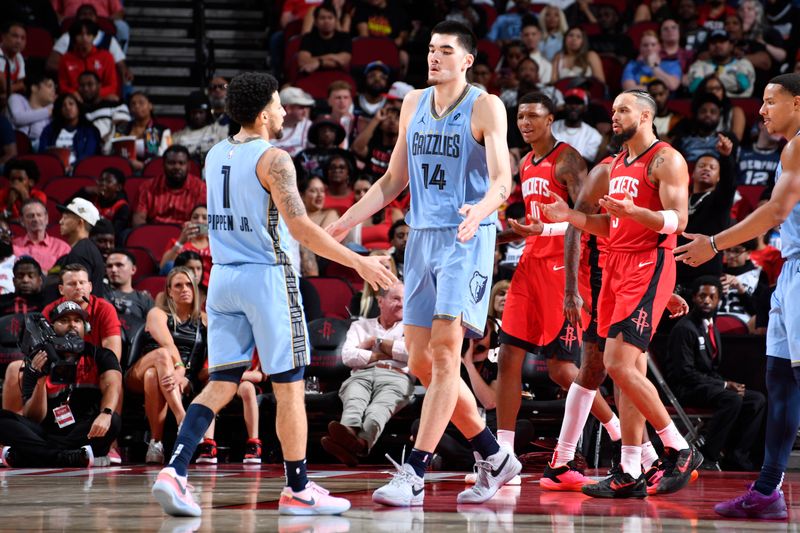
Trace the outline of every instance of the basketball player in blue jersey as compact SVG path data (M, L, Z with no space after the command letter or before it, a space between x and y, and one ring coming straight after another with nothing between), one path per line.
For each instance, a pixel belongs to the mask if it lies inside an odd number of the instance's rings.
M410 92L402 104L399 136L386 173L342 218L327 229L332 235L340 239L356 225L384 207L410 183L410 211L406 218L411 230L405 253L406 300L404 310L405 338L409 353L409 369L427 387L415 446L404 465L399 465L390 483L374 492L373 501L392 506L422 505L424 497L423 475L450 419L473 445L476 455L477 481L474 487L459 494L458 503L479 503L490 499L503 484L522 470L511 449L500 447L478 412L474 397L460 377L460 350L464 336L482 338L488 309L494 255L496 210L506 199L511 187L510 161L506 141L506 112L500 100L466 83L466 72L474 63L476 39L469 29L459 23L447 21L435 25L429 45L428 66L429 89Z
M728 517L766 519L786 519L788 515L783 493L780 489L787 464L800 424L800 283L800 136L800 73L781 75L771 79L765 89L760 113L769 134L778 134L787 139L775 177L775 185L770 200L737 224L713 236L684 234L692 241L675 249L676 258L694 267L709 260L720 251L748 241L779 225L782 244L781 252L785 260L772 297L767 336L767 359L766 382L769 393L764 462L758 478L743 495L715 506L715 512Z
M279 501L279 513L296 515L339 514L349 509L350 501L332 496L307 478L305 465L307 425L304 403L304 367L310 363L305 321L296 276L285 247L289 234L317 254L355 269L374 289L390 287L397 280L378 257L361 257L342 246L308 218L297 188L294 164L286 152L271 145L269 141L280 133L285 113L279 99L277 82L270 74L246 73L236 76L228 86L227 113L243 127L238 134L215 145L206 157L205 173L208 186L209 236L213 262L207 298L209 382L187 410L168 466L159 473L152 491L166 513L177 516L200 516L201 510L187 487L187 468L195 449L216 413L232 400L244 371L250 366L253 349L257 346L262 370L270 376L277 403L277 433L283 453L287 482Z

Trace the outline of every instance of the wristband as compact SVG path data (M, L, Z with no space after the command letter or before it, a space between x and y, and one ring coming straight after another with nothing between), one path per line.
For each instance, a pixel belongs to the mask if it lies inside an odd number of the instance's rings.
M173 246L174 249L179 249L183 247L184 243L180 242L181 241L176 241L176 242Z
M112 415L113 414L113 410L111 408L107 407L102 409L101 413L104 414Z
M716 245L715 240L715 235L712 235L710 238L710 244L712 249L715 254L719 254L720 252Z
M679 222L677 212L674 210L663 210L658 212L663 216L663 225L659 232L659 233L664 234L671 234L675 233L678 227Z
M543 224L543 230L541 235L545 237L558 236L563 236L568 228L570 223L566 222L561 222L559 223L547 223Z
M174 369L176 369L180 367L184 367L185 369L185 364L181 361L174 363Z

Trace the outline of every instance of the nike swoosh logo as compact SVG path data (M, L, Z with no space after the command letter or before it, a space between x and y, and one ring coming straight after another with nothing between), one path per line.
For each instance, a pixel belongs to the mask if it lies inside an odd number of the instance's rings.
M418 489L416 489L412 487L412 492L413 496L417 496L423 492L424 491L424 487L422 487Z
M493 477L497 477L502 470L503 470L509 459L509 455L507 454L504 459L504 460L501 464L496 470L494 469L491 470L491 474Z
M312 498L308 500L303 499L293 495L292 498L297 501L306 505L310 506L314 506L316 501Z
M741 503L741 508L747 510L758 508L760 506L757 504L751 504L744 502Z
M638 265L639 268L641 268L648 265L653 264L653 261L650 261L646 262L640 262Z
M561 270L565 268L565 266L555 266L554 264L553 269L553 271L557 271Z

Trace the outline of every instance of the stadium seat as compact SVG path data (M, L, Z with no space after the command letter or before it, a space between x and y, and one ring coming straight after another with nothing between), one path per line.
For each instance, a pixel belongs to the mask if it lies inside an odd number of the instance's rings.
M757 207L762 195L766 189L766 186L760 185L741 185L737 187L737 191L742 198L743 199L739 202L744 204L739 207L740 221L742 216L745 216L751 212Z
M149 292L151 296L155 299L157 295L165 290L166 284L166 276L151 276L141 280L134 284L134 288L137 290L143 290Z
M731 335L747 335L749 332L747 324L737 317L732 315L718 314L715 320L715 324L720 334L722 335L726 334Z
M66 174L65 169L60 159L53 155L49 154L28 154L17 158L19 159L33 161L39 170L40 178L36 186L41 189L52 178L63 176Z
M667 103L667 107L675 113L683 118L689 118L693 116L691 109L691 99L674 99L670 98Z
M621 80L623 71L623 67L615 57L604 55L600 55L606 82L606 84L611 95L615 95L621 93Z
M480 39L477 43L477 51L486 55L487 61L489 66L492 71L496 68L501 56L501 49L496 43L487 39Z
M355 291L362 291L364 284L364 279L352 268L345 266L331 260L325 268L325 276L330 277L336 277L344 279L348 281Z
M133 282L134 284L147 277L157 275L158 273L158 263L157 263L148 249L141 247L130 246L126 248L136 259L136 272L133 277Z
M627 32L633 43L634 49L638 52L641 39L644 33L648 31L654 31L658 36L659 28L659 22L643 21L631 25Z
M45 194L59 204L65 205L70 198L82 188L95 185L96 181L92 178L84 176L75 176L69 177L66 176L53 179L46 184L42 189Z
M399 55L397 47L392 39L387 37L355 37L352 42L352 47L351 70L355 76L361 75L365 66L373 61L381 61L391 69L396 72L400 67Z
M312 321L308 324L309 340L311 347L311 363L307 370L307 375L318 377L322 380L343 381L350 374L350 369L342 363L341 352L351 321L347 319L321 318Z
M602 31L600 27L597 23L587 23L589 22L580 24L580 28L583 29L587 36L591 37L599 35Z
M24 133L15 129L15 141L17 148L17 156L27 155L32 153L32 145L29 137Z
M156 121L159 124L169 129L173 133L174 133L186 127L186 121L184 116L159 116Z
M158 157L150 160L144 167L142 173L142 177L157 177L163 174L163 157ZM199 177L202 175L202 170L199 164L194 159L190 159L190 173Z
M139 247L147 249L158 263L159 262L168 243L172 239L177 239L181 231L181 226L174 224L146 224L132 229L127 238L125 243L127 247Z
M592 77L588 78L580 77L569 77L560 79L554 84L557 89L563 93L571 88L578 87L585 89L589 94L591 100L602 100L606 99L606 95L607 89L606 84L597 79Z
M12 234L12 238L23 236L27 233L24 227L17 223L12 222L8 224Z
M25 58L47 59L52 51L54 42L52 37L48 31L43 28L35 26L28 26L26 29L27 38L23 54Z
M142 355L142 348L146 339L147 335L145 331L145 324L141 324L134 329L130 335L128 343L123 348L123 354L121 360L123 373L127 371Z
M496 8L492 5L482 3L478 4L473 4L473 7L483 12L485 17L486 23L486 28L491 28L497 17L497 12Z
M5 370L5 366L14 361L22 359L24 356L19 346L25 326L25 322L24 315L19 313L3 316L0 320L0 366L4 376Z
M320 297L322 311L325 317L346 319L350 317L348 307L355 292L349 282L342 278L328 277L308 277L307 279L316 289Z
M387 250L391 247L391 243L387 241L375 241L369 242L364 244L365 247L370 250Z
M341 80L347 82L351 87L354 93L357 85L349 74L339 71L319 71L298 79L294 83L295 86L300 88L307 92L316 99L323 100L327 98L327 91L329 86L332 82Z
M303 23L303 19L298 19L291 22L289 22L283 30L283 34L284 42L286 42L293 37L297 36L301 37Z
M296 80L299 74L297 60L297 55L299 51L302 38L302 35L295 35L288 39L286 42L284 50L284 72L286 79L292 82Z
M116 168L123 172L126 178L132 176L133 170L129 161L123 157L111 155L97 155L85 158L76 164L73 174L81 176L89 176L96 179L104 169L111 167Z
M137 206L140 187L146 182L152 179L151 177L131 177L126 180L124 188L127 197L131 212L135 211Z
M58 211L55 218L56 222L49 224L46 230L47 234L53 237L55 237L63 240L63 236L61 235L59 220L61 215Z
M731 98L732 104L741 107L744 112L746 119L746 132L755 124L759 121L759 110L762 105L762 101L756 98Z

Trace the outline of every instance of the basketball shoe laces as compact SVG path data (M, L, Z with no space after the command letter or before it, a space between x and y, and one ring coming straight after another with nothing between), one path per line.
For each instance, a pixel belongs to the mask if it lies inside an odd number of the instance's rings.
M488 486L489 476L493 465L489 461L483 460L476 460L475 464L473 469L477 476L476 479L476 485Z
M388 453L384 455L393 465L397 469L389 483L389 485L401 487L406 484L414 485L415 474L413 474L404 469L402 465L393 460Z

